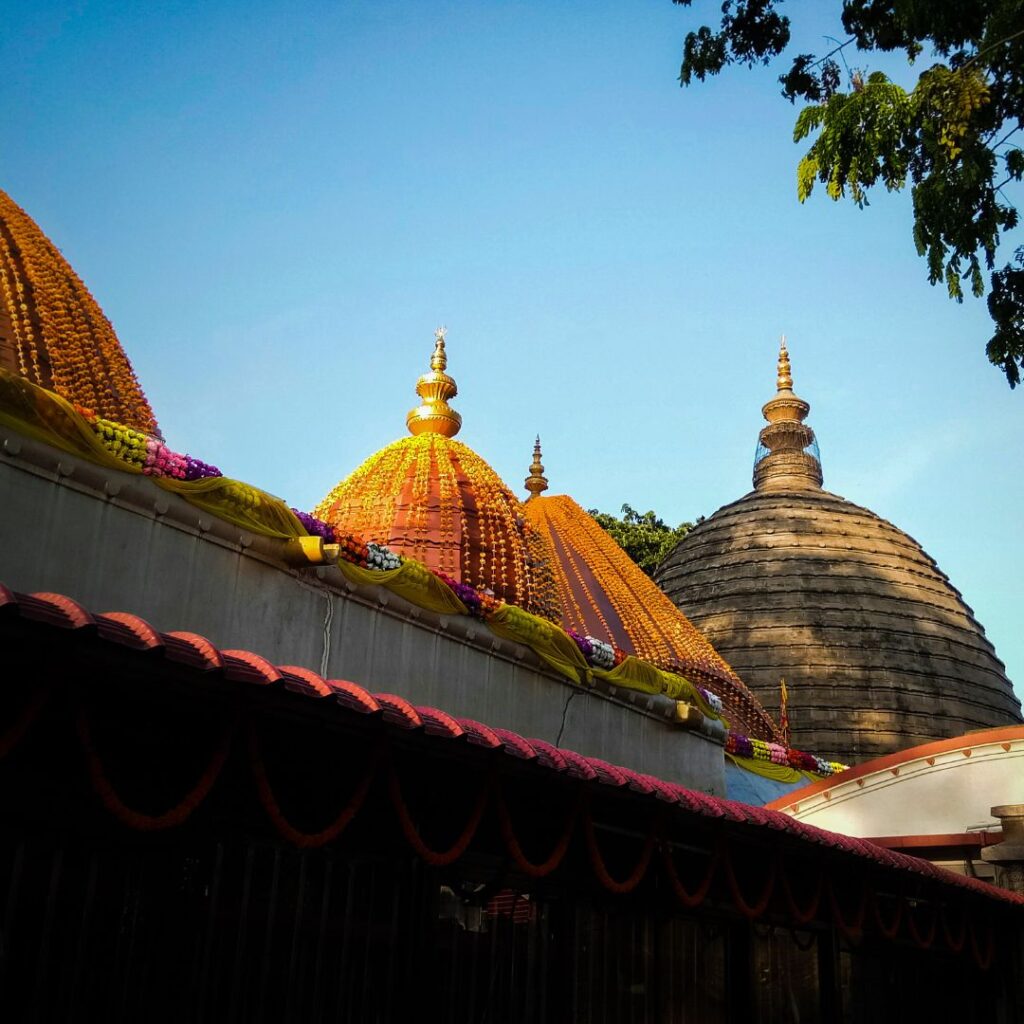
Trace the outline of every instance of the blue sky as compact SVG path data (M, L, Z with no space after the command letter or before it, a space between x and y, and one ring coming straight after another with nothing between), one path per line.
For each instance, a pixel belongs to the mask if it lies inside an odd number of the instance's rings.
M983 357L989 326L983 302L952 303L927 281L911 242L909 196L878 195L864 212L817 195L801 207L795 196L794 109L779 97L774 70L740 71L685 91L676 84L683 36L696 16L663 0L560 2L111 3L21 4L3 0L0 183L61 247L113 321L171 444L308 509L372 451L400 436L438 323L446 323L465 439L518 489L539 431L552 488L609 511L626 502L674 521L703 516L748 491L761 405L772 394L778 334L789 336L797 391L811 403L828 488L889 518L923 544L971 604L1019 687L1024 675L1021 520L1024 400ZM838 28L822 3L789 3L801 50L820 52Z

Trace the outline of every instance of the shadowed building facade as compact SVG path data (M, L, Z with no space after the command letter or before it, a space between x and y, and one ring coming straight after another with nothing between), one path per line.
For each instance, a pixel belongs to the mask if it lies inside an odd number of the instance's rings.
M870 511L824 489L814 433L805 422L810 406L794 393L788 354L784 342L779 357L777 394L766 404L754 472L754 491L703 520L666 558L655 576L660 586L712 642L767 707L778 704L781 679L787 682L793 746L822 752L850 764L936 739L1020 721L1020 705L998 657L967 604L933 560L914 539Z

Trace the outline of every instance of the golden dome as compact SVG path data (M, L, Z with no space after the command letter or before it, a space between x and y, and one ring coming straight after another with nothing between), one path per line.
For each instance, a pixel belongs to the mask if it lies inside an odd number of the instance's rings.
M755 491L720 509L693 529L659 565L657 583L731 662L764 703L776 706L782 677L787 683L793 745L851 764L935 739L1020 721L1020 706L995 651L958 591L915 540L875 514L821 488L820 463L793 445L782 460L777 447L763 459L772 472L755 474Z
M738 731L764 740L777 738L773 720L715 649L603 528L568 495L545 496L535 490L525 504L525 515L550 546L554 555L553 568L564 628L605 641L662 668L675 669L721 696L731 725ZM538 480L543 466L527 480ZM540 451L535 449L535 465L540 463Z
M439 330L430 374L422 376L416 389L425 402L409 414L408 425L413 435L394 442L376 453L337 486L318 505L314 514L336 528L389 547L457 580L494 593L499 598L551 618L557 618L549 553L526 521L521 503L488 463L466 445L450 437L462 420L446 403L456 392L455 383L445 372L444 335Z
M34 222L7 194L0 190L0 367L21 375L33 383L53 391L72 402L90 408L102 417L150 434L159 434L156 420L113 329L89 291L59 251Z

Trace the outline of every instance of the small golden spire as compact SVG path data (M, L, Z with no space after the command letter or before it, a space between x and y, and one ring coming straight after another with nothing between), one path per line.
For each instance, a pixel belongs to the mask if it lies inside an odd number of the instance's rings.
M530 474L525 481L525 487L530 493L530 500L538 496L544 491L548 489L548 481L543 475L544 467L541 461L541 442L538 434L535 443L533 453L533 460L530 466Z
M768 425L760 431L754 470L755 490L820 488L822 481L821 468L814 431L804 422L810 410L809 404L794 393L790 360L784 334L781 339L777 365L777 394L762 407L762 413Z
M780 391L792 391L793 385L789 355L786 345L786 337L783 333L781 340L777 366L777 389Z
M419 377L415 390L423 400L422 404L410 411L405 421L411 434L434 433L453 438L460 430L462 421L459 413L450 407L448 401L458 393L455 380L446 373L447 359L445 348L446 327L438 327L435 332L435 348L430 361L431 371Z

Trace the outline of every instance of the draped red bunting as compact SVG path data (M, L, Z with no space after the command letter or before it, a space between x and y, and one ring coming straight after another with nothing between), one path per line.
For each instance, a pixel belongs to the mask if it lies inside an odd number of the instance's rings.
M779 876L781 880L783 893L790 915L797 924L802 925L807 924L817 916L820 905L824 883L823 872L818 868L814 892L806 909L801 909L796 902L789 879L780 857L779 864Z
M434 851L422 839L410 815L402 795L396 770L391 766L389 774L389 793L405 838L421 858L433 866L447 866L461 857L474 837L484 813L492 787L492 780L489 775L482 781L478 797L465 828L452 845L446 851Z
M582 787L571 811L566 820L565 826L549 857L539 863L532 862L527 859L515 835L507 805L499 788L496 797L496 806L502 838L513 861L522 872L530 877L537 878L544 877L554 871L560 864L568 850L582 804Z
M694 909L703 903L709 891L722 856L723 845L720 840L715 846L709 859L708 867L703 879L692 893L686 890L678 876L669 843L663 843L662 848L663 860L672 890L682 906L688 909Z
M764 913L771 901L774 892L779 863L779 858L777 854L772 856L768 871L768 875L762 893L754 903L748 903L743 894L736 877L732 859L731 851L727 845L725 850L724 863L726 871L726 877L732 896L734 905L741 914L751 920L758 918Z
M236 723L232 722L225 727L220 743L214 752L208 765L199 780L180 802L161 814L154 815L138 812L128 807L117 794L107 776L94 745L89 724L85 711L81 709L77 717L76 728L81 745L86 757L89 774L94 788L108 811L125 824L140 831L154 831L178 826L184 823L209 793L224 766L231 748Z
M931 948L936 937L938 925L938 907L933 903L931 907L931 922L926 935L922 934L918 927L912 902L907 905L906 917L909 931L914 944L924 950Z
M358 814L384 761L388 760L388 792L404 836L416 853L433 867L451 865L465 853L477 833L492 797L503 842L518 870L535 879L551 874L564 860L582 812L587 853L597 881L611 893L625 894L634 890L646 875L655 848L662 835L662 818L652 821L636 865L623 880L611 876L600 849L585 787L581 785L550 856L538 863L528 859L516 834L508 807L495 776L486 775L464 828L449 848L435 851L422 839L402 794L400 780L383 741L371 753L364 772L344 807L326 828L308 834L288 822L269 783L255 723L248 728L249 761L261 806L281 836L298 847L320 847L337 838ZM704 902L722 865L736 911L753 921L763 915L771 903L779 879L790 919L797 925L806 925L817 917L826 884L833 923L849 939L861 938L869 902L877 932L890 941L897 938L905 917L913 943L925 951L933 946L941 922L944 941L952 953L961 953L969 940L973 959L981 970L989 970L996 954L992 922L986 922L982 944L972 911L964 904L958 933L950 927L949 908L932 901L930 926L922 932L913 908L916 898L898 893L892 920L885 922L879 892L862 881L859 904L851 920L845 917L832 880L819 868L813 894L805 907L798 905L781 853L773 854L761 894L750 903L741 889L727 836L720 836L712 850L704 876L692 892L682 884L667 840L660 843L663 864L673 893L683 908L694 909ZM97 751L86 711L78 710L76 729L94 789L109 812L124 824L141 831L161 830L183 824L212 790L230 754L238 722L228 722L202 776L177 804L160 814L142 813L129 808L115 791ZM42 690L24 707L16 722L0 736L0 757L9 753L23 737L46 704L50 691Z
M948 920L948 905L943 905L940 912L943 935L947 945L952 952L959 953L963 950L966 939L968 927L968 915L967 908L963 908L959 938L955 939L949 927Z
M659 830L656 823L652 823L652 827L645 841L639 860L631 873L623 880L616 880L608 871L597 842L593 820L588 806L584 811L584 830L589 858L594 872L602 886L611 892L618 894L630 893L640 883L645 875L652 855Z
M330 824L318 832L308 833L295 828L285 817L269 783L261 752L255 723L249 723L249 745L250 764L261 804L276 829L283 838L300 848L314 848L322 846L338 837L359 812L365 800L377 771L383 752L383 745L378 745L370 756L366 771L354 790L349 800Z
M987 941L984 953L978 948L975 922L972 917L969 928L970 942L973 957L977 965L981 970L986 971L991 967L994 958L995 942L991 922L986 922L986 937Z
M13 724L0 735L0 758L5 758L14 750L37 719L52 694L49 688L44 687L36 690L23 709Z
M844 918L835 890L834 882L829 878L828 883L828 889L831 912L833 920L839 930L850 940L859 940L862 932L865 918L868 892L866 882L862 885L860 893L860 902L852 923Z
M904 897L900 894L896 899L896 909L891 924L886 925L882 917L878 890L870 889L870 899L872 910L872 915L876 926L881 934L890 941L894 939L899 932L906 904Z

